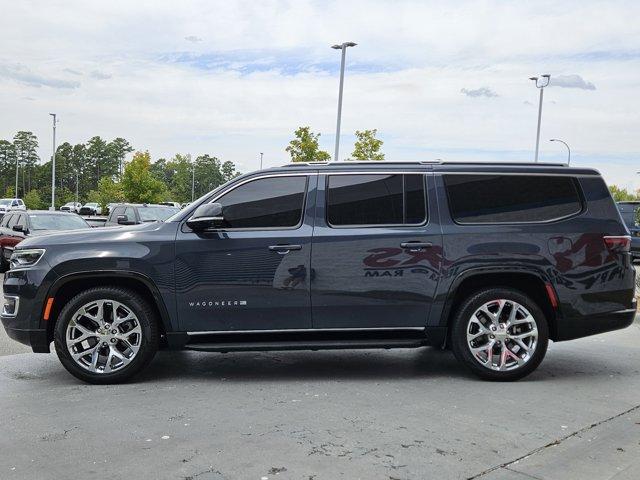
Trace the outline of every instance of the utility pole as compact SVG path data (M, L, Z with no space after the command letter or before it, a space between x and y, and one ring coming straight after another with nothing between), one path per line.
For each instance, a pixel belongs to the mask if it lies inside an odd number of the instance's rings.
M333 45L331 48L338 50L341 50L341 58L340 81L339 86L338 107L337 118L336 135L334 161L339 161L339 147L341 123L342 103L343 94L344 76L345 66L346 50L347 48L356 46L357 44L353 42L345 42L345 43Z
M19 155L16 149L16 175L15 190L14 195L15 193L15 198L18 198L18 189L19 169Z
M264 168L263 167L263 152L260 152L260 169Z
M538 163L539 153L539 145L541 125L541 119L544 88L548 86L550 81L550 74L545 74L538 77L530 77L530 80L534 81L536 86L540 90L539 101L538 115L537 128L536 145L535 152L535 162Z
M195 198L195 162L192 161L192 195L191 202L193 202Z
M54 113L50 113L53 119L53 142L52 165L52 174L51 197L51 205L49 210L55 210L55 169L56 147L56 119L57 115Z

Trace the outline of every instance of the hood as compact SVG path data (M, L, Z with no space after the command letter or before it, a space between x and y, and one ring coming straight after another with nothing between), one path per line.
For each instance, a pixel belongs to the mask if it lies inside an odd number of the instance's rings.
M154 222L130 226L99 227L83 229L43 233L44 234L30 236L21 242L15 247L20 249L31 248L46 248L47 246L81 244L81 245L118 242L127 242L136 241L136 237L145 236L150 233L166 228L177 229L177 223L170 223Z

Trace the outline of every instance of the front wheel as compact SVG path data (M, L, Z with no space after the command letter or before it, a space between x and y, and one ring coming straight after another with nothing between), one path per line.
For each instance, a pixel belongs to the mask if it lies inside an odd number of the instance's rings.
M62 309L55 327L55 349L62 364L71 374L84 381L96 384L118 383L129 379L147 365L155 355L158 347L158 332L157 319L154 311L146 300L134 291L115 287L97 287L83 291L70 300Z
M475 293L465 300L457 311L452 324L452 348L456 357L480 377L487 380L510 381L519 379L534 371L544 358L547 349L549 337L547 321L540 307L528 296L516 290L505 288L490 288Z

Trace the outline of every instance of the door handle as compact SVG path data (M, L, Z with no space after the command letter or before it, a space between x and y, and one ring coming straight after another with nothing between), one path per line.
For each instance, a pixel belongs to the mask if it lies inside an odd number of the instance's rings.
M408 242L403 242L400 244L401 248L410 250L411 251L421 251L424 249L430 248L434 245L430 242L425 242L412 241Z
M301 250L303 246L299 245L292 245L286 244L288 245L273 245L268 247L270 251L273 251L283 255L288 253L293 250Z

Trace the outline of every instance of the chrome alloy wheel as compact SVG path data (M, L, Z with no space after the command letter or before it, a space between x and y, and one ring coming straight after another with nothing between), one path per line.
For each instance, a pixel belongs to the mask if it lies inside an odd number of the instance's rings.
M538 332L536 320L524 306L512 300L498 299L486 303L476 310L467 323L466 333L468 346L474 358L484 367L497 371L505 371L517 369L525 364L532 358L538 343Z
M112 300L104 299L87 303L78 309L74 314L66 330L66 346L71 356L78 365L91 372L100 374L115 372L125 367L135 358L141 345L142 337L142 330L139 320L129 307L119 302Z

